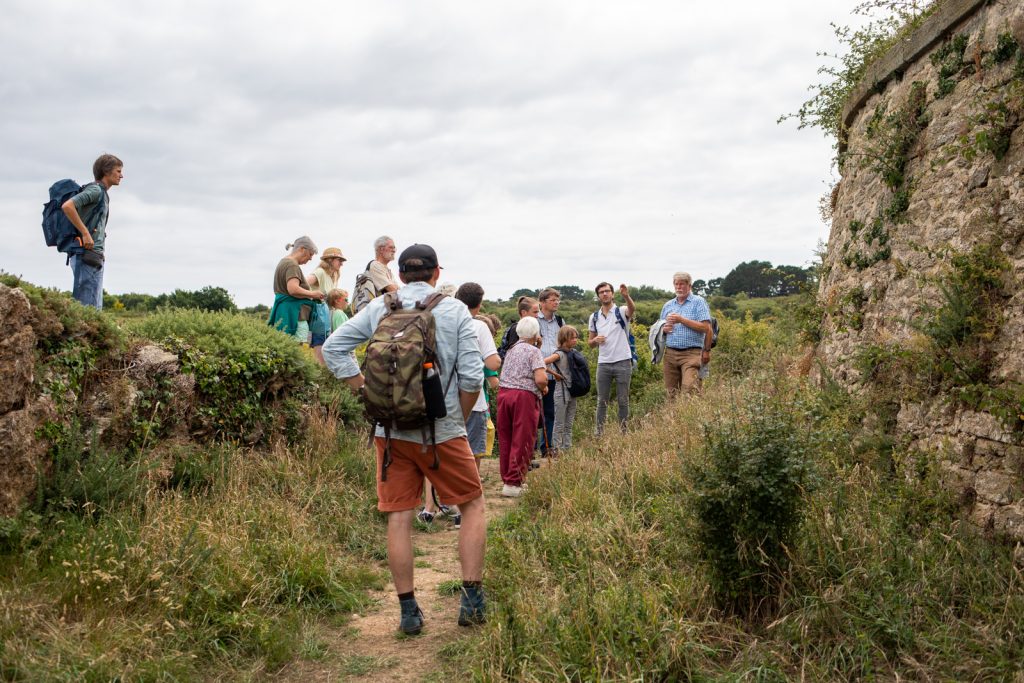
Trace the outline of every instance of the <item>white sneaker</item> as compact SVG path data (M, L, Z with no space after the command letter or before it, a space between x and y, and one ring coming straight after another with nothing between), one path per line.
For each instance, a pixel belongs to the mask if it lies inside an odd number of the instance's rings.
M519 497L522 492L522 487L505 484L502 490L501 495L505 497Z

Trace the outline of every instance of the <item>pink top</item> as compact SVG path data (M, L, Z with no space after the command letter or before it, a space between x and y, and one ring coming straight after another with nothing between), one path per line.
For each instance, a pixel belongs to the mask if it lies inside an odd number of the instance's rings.
M542 351L533 345L522 342L518 342L507 353L502 365L499 381L499 388L516 389L531 391L539 397L542 395L534 380L534 370L545 368Z

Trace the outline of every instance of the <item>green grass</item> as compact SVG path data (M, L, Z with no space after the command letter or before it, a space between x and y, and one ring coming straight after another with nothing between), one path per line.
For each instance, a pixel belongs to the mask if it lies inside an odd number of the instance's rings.
M214 448L205 466L195 465L201 454L189 451L191 478L168 488L139 475L101 499L89 495L68 469L63 487L84 491L75 507L58 506L24 514L4 527L0 571L0 675L5 680L81 680L193 678L214 669L229 677L248 671L271 671L297 657L322 657L323 645L316 640L317 621L366 608L369 589L383 588L384 577L376 562L384 532L367 479L371 459L358 436L339 435L333 422L309 423L305 439L291 448L259 453L223 447ZM104 471L117 482L126 478L113 474L133 466L114 458Z
M584 443L562 458L558 466L531 474L530 489L511 512L491 525L486 576L490 611L487 625L466 640L465 652L447 662L449 678L481 680L846 680L861 679L1012 680L1024 655L1018 624L1024 619L1024 586L1010 546L988 538L962 520L956 504L942 486L934 454L896 450L882 468L857 443L859 419L868 407L832 388L821 390L795 380L778 380L777 361L743 379L718 378L700 400L683 400L654 413L642 428L614 441ZM744 619L721 610L712 590L712 575L695 540L696 507L684 470L699 464L704 450L703 424L746 420L744 409L771 395L804 434L819 485L804 493L802 523L786 544L788 563L773 585L773 599Z

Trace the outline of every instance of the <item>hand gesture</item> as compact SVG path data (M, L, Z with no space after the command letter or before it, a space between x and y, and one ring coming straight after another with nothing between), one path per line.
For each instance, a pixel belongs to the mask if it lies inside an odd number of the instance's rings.
M628 287L624 284L620 284L619 288L619 292L623 298L629 298L629 292Z

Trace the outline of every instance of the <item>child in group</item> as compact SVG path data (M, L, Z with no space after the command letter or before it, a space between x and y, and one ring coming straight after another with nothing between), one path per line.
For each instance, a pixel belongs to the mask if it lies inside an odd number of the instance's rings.
M330 320L332 333L348 320L348 316L344 309L348 307L348 292L343 289L332 289L327 296L327 303L331 313Z
M567 352L573 349L578 343L579 331L571 325L564 325L558 331L557 340L558 348L554 354L544 359L551 364L557 381L554 391L555 414L551 447L556 453L561 450L570 448L572 443L572 432L576 409L576 399L568 392L572 384Z

